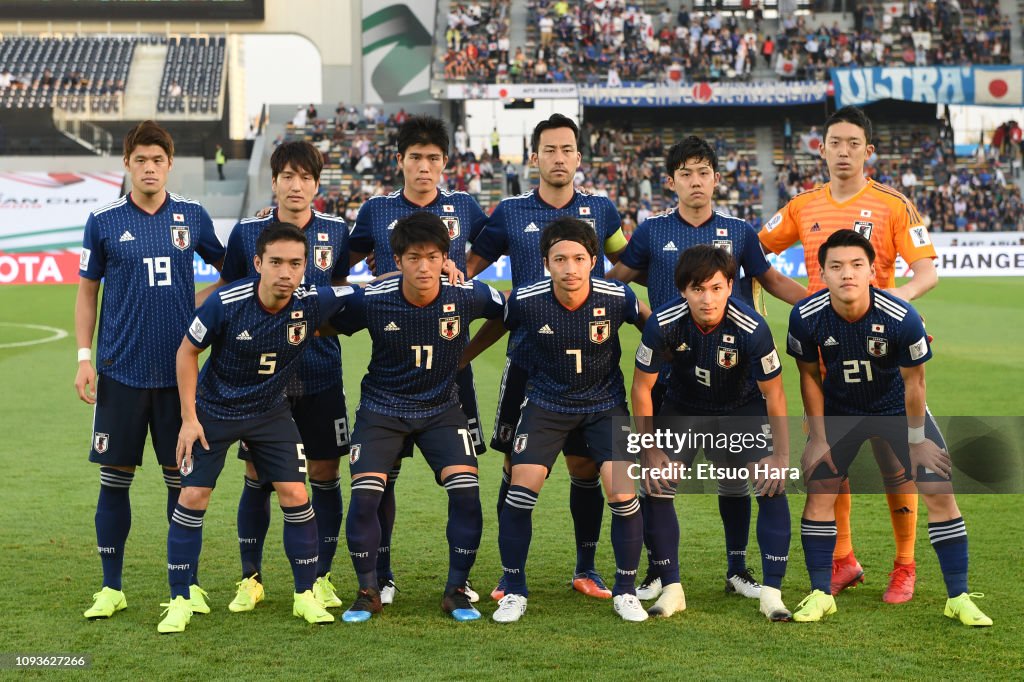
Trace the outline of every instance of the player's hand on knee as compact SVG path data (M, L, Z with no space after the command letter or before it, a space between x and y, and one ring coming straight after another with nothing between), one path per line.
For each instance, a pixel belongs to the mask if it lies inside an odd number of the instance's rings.
M193 421L183 421L179 434L176 446L176 461L179 469L182 473L187 475L192 469L193 446L197 440L202 444L203 448L209 450L209 446L202 426L197 419Z
M458 269L453 260L447 258L442 267L442 274L444 274L452 284L462 284L465 280L465 276L463 272Z
M643 480L643 486L647 494L658 494L670 491L670 480L662 477L655 478L651 474L651 470L667 471L671 464L668 456L661 448L646 448L640 453L641 465L644 471Z
M785 494L785 479L788 469L789 461L788 452L784 458L779 455L774 455L765 459L762 463L762 467L755 466L755 473L754 490L757 495L768 497Z
M79 365L76 375L75 382L75 387L81 400L88 404L96 404L96 382L97 378L95 370L91 362L82 361Z
M838 474L838 470L832 459L830 447L825 440L812 439L807 442L801 461L801 467L804 473L805 479L810 477L820 464L825 464L833 474Z
M916 480L919 467L923 467L927 470L936 473L949 481L951 477L952 466L949 454L930 439L925 439L922 443L910 444L910 459L911 465L910 470L907 474L911 480Z

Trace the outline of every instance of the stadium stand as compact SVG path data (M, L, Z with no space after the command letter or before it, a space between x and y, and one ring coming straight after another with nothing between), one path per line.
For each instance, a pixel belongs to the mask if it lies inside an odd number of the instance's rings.
M507 73L510 53L509 44L509 0L494 0L486 5L479 2L461 3L452 3L447 14L444 45L438 45L438 63L435 71L443 74L446 79L455 81L494 82Z
M161 113L194 113L207 114L218 110L224 71L226 41L224 36L176 36L169 39L167 56L161 80L157 110Z
M138 36L75 37L5 37L0 40L0 108L27 109L57 106L74 111L80 111L88 100L107 111L117 111L121 101L120 95L124 90Z

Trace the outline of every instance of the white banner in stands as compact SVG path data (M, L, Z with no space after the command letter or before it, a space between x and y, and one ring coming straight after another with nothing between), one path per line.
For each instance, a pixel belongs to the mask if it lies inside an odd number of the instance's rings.
M930 238L937 250L959 247L995 246L1024 246L1024 232L963 232L941 233L930 232Z
M559 98L576 99L578 95L578 89L575 83L565 84L448 84L446 91L446 98L452 100L493 99L555 99Z
M86 173L0 172L0 252L40 251L81 245L83 228L90 212L119 198L124 172Z
M936 263L939 277L978 276L1024 276L1024 246L966 246L939 251Z

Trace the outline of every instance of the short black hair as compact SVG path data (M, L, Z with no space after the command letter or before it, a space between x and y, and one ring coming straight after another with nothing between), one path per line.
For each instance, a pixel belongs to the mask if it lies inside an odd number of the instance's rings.
M280 241L290 241L302 243L304 247L304 257L308 259L308 244L305 233L298 227L291 223L276 221L266 226L258 237L256 244L256 255L262 258L268 245Z
M296 140L279 144L272 154L270 161L272 176L275 180L282 171L289 165L295 170L309 172L318 184L324 163L323 155L313 144L304 140Z
M421 211L404 217L398 220L390 234L389 241L392 250L395 255L400 257L412 246L418 244L427 244L436 245L443 254L448 255L451 241L448 229L437 214Z
M737 270L736 262L732 255L724 249L707 244L700 244L687 249L680 255L675 271L675 282L677 289L681 292L689 286L697 286L714 277L716 273L721 272L728 281L734 281Z
M591 257L599 255L599 245L595 229L585 222L576 218L565 216L554 220L545 227L541 236L540 247L543 258L547 258L548 252L555 243L563 241L569 241L576 242L582 245Z
M718 172L719 168L717 155L714 149L705 139L692 135L673 145L668 151L665 160L667 174L672 177L677 169L685 165L686 160L694 159L701 161L706 161L711 165L713 172Z
M450 137L446 123L441 119L427 115L415 115L410 117L399 127L397 141L398 152L404 155L409 146L418 145L434 145L439 147L445 157L449 155Z
M845 122L861 127L865 134L865 139L867 144L871 144L873 139L873 130L871 121L863 111L857 107L853 106L846 106L833 113L826 121L824 125L823 138L827 138L829 128L835 124Z
M136 147L153 145L161 147L169 159L174 158L174 145L173 140L169 132L153 120L147 120L141 122L129 130L124 139L123 146L124 159L129 159Z
M531 139L531 153L537 153L539 149L540 139L542 133L547 130L562 128L567 128L572 129L577 148L579 144L579 128L573 120L566 116L558 113L554 113L547 119L543 120L536 125L533 131Z
M868 258L869 263L873 265L876 255L875 251L870 241L858 232L850 229L842 229L833 232L823 244L819 247L818 254L818 264L823 268L829 250L833 248L846 247L858 247L864 250Z

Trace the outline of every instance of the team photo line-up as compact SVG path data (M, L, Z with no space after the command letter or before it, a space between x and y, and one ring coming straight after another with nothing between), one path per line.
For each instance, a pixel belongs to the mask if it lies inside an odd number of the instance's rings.
M495 622L518 622L528 609L526 568L538 495L560 451L568 471L577 557L571 587L588 596L611 601L615 614L629 622L670 616L687 608L679 574L679 526L673 500L680 477L630 477L633 471L666 470L670 458L658 447L622 448L614 434L629 417L618 329L630 323L641 332L629 397L637 435L650 434L655 418L676 417L703 431L731 434L750 422L771 440L740 451L702 447L706 460L736 475L719 478L717 492L726 545L725 590L755 601L769 621L817 621L836 612L835 595L864 579L850 539L848 470L861 445L869 440L886 488L897 551L884 602L907 602L914 594L918 492L925 498L929 533L948 591L943 615L971 626L991 626L968 587L968 535L950 483L951 464L941 435L926 408L924 364L933 356L922 319L909 302L936 286L935 251L921 217L905 195L864 176L864 163L873 151L871 122L861 110L848 106L825 121L822 152L831 180L791 200L760 230L713 210L719 163L712 145L691 135L667 150L665 187L678 196L678 207L647 219L627 241L610 199L577 191L573 180L581 161L576 123L557 113L536 124L529 161L540 173L536 189L502 200L489 217L470 194L438 189L450 150L447 124L430 116L412 116L399 128L397 160L404 176L403 189L365 201L354 224L311 209L323 164L321 153L305 140L278 144L270 159L276 208L237 223L224 246L201 205L164 189L174 162L174 141L155 121L140 122L123 140L130 193L90 214L85 228L75 309L78 397L95 408L90 460L99 465L100 485L95 521L103 584L84 617L104 620L127 607L121 572L131 521L130 489L149 434L166 483L168 600L158 632L183 632L193 616L212 611L198 577L205 511L229 449L237 441L246 471L237 516L241 570L230 612L250 612L265 598L261 562L274 491L284 518L284 549L294 576L293 615L311 623L330 624L342 602L330 577L343 522L340 462L348 459L351 483L344 533L359 589L341 620L366 622L397 598L390 551L400 464L418 447L448 497L448 570L441 610L459 622L481 618L470 577L483 531L477 457L488 449L478 414L471 360L510 333L490 447L505 454L498 498L498 540L503 571L492 593ZM808 433L799 468L808 488L799 530L812 590L791 612L781 598L792 533L784 477L790 458L782 359L756 303L763 290L792 306L785 351L795 359ZM372 354L350 430L338 337L368 330ZM806 287L777 272L765 257L802 242L810 281ZM604 505L610 508L615 574L610 588L595 568ZM511 263L512 291L503 293L473 278L504 254ZM753 491L757 504L756 536L761 556L760 583L746 566ZM221 272L217 283L195 292L194 254ZM349 268L367 258L376 279L363 287L347 284ZM895 287L896 256L911 265L913 277ZM855 425L838 431L826 418L842 416ZM650 308L628 285L647 286ZM692 466L697 450L682 452L682 465ZM645 545L647 573L637 581ZM470 323L486 319L470 339Z

